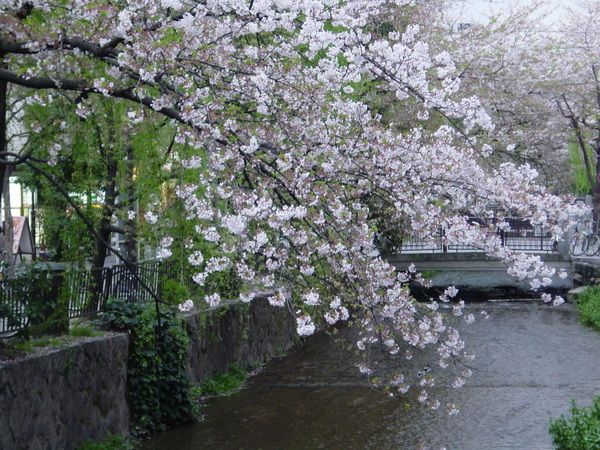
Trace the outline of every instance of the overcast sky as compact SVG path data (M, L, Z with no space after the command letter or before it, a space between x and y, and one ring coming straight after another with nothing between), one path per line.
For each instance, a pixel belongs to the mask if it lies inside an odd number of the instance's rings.
M454 5L446 13L451 23L486 23L489 16L500 13L505 12L513 7L522 7L532 4L534 0L454 0ZM565 16L568 7L575 7L575 0L547 0L548 6L545 6L551 14L543 21L550 27L557 21Z

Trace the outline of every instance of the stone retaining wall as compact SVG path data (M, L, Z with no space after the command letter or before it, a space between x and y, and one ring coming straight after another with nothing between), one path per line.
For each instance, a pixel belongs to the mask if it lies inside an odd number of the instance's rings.
M600 266L595 262L577 261L573 261L573 273L574 285L575 287L593 285L600 284Z
M0 362L0 449L23 450L72 449L89 439L99 439L112 434L128 435L129 431L129 411L125 396L128 349L128 335L118 334L88 340L66 348L52 350L45 354L28 357L17 361Z
M238 363L242 368L259 364L289 349L293 344L297 336L295 319L286 308L279 308L271 306L265 297L254 299L250 304L234 303L221 305L204 314L192 314L186 318L186 330L192 339L188 354L189 364L188 372L193 383L197 384L217 372L226 372L232 363Z
M54 349L16 361L0 362L0 449L26 450L74 449L88 439L100 440L109 435L128 435L130 426L129 410L126 400L126 385L128 346L128 336L124 334L113 334L105 337L87 339L67 348ZM259 298L248 304L228 303L204 312L190 314L185 318L186 328L191 338L188 370L192 383L199 383L216 372L225 372L233 362L243 367L258 364L289 349L297 337L294 319L287 309L270 307L266 298Z

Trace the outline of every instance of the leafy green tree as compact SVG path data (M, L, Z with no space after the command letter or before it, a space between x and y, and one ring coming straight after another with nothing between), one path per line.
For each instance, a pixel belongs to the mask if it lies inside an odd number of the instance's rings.
M116 233L126 236L126 244L123 253L130 262L135 263L138 258L136 241L138 236L137 221L138 208L157 201L161 185L170 175L163 172L162 164L168 159L168 147L164 147L165 128L147 118L143 125L149 130L144 134L135 130L141 126L131 124L127 114L132 112L121 103L113 103L100 98L93 103L93 110L85 119L75 113L77 98L59 97L49 99L48 104L27 106L29 138L23 152L30 154L33 160L48 161L42 178L39 170L22 170L21 181L40 192L41 216L46 242L55 244L59 261L91 260L93 267L102 267L109 248L111 234ZM85 230L80 214L82 214L95 226L96 236ZM76 205L71 205L62 193L56 191L59 184Z

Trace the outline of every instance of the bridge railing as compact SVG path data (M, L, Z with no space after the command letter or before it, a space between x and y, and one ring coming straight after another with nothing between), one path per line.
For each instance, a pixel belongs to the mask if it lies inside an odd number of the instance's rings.
M546 253L558 252L557 242L551 231L539 226L533 226L528 220L511 218L505 219L510 225L510 230L498 229L496 232L505 246L513 250L527 252L548 252ZM407 252L417 253L438 252L462 252L466 251L475 252L482 250L467 244L455 243L449 244L445 242L444 235L444 231L441 227L437 232L430 236L414 235L403 243L400 253ZM471 222L483 223L491 219L485 219L471 218Z

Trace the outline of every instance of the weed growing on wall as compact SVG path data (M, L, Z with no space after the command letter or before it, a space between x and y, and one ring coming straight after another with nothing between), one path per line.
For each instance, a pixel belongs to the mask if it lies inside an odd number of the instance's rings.
M189 342L188 338L178 319L172 311L168 310L161 311L160 325L157 320L156 310L153 305L131 303L121 300L110 300L106 311L101 317L102 326L129 332L131 339L128 367L128 399L130 406L135 434L143 434L157 432L169 426L181 425L192 420L193 412L190 390L190 382L185 369L186 354Z
M228 373L217 373L211 378L203 382L199 387L194 390L197 397L218 396L228 395L238 390L242 387L248 376L248 372L240 367L239 365L234 363L230 367Z

